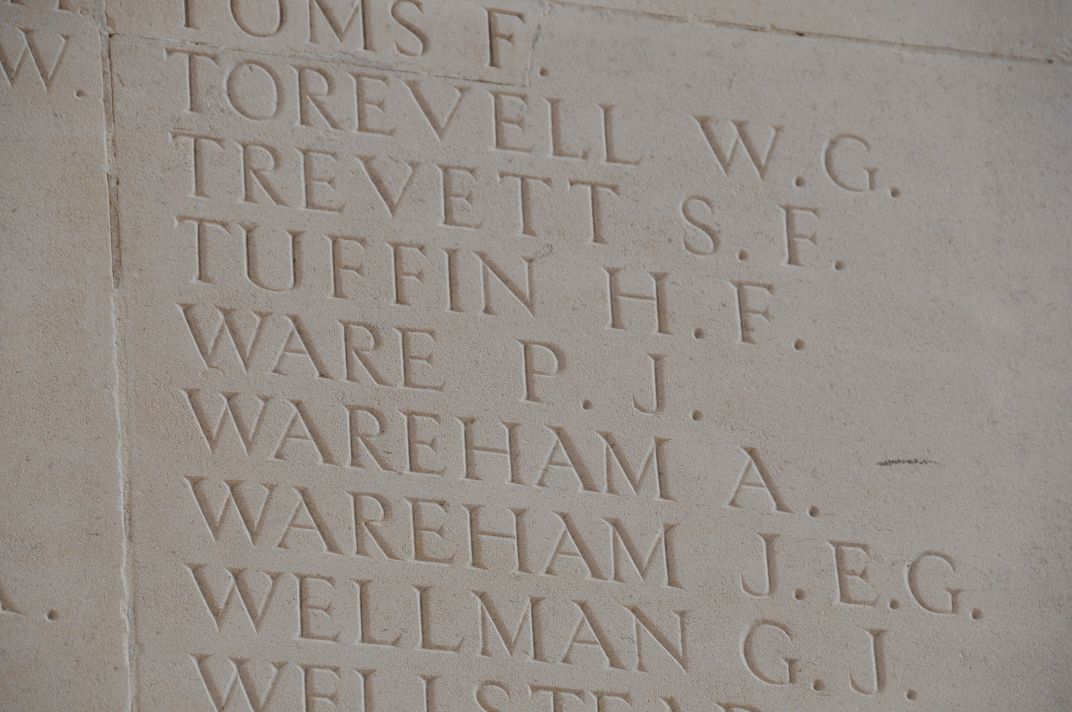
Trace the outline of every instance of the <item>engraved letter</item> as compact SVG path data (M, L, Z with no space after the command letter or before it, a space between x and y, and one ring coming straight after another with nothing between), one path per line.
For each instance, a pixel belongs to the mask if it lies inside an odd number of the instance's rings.
M764 578L764 586L762 590L757 590L745 582L743 574L741 578L741 588L746 594L757 597L770 597L774 595L776 588L776 577L774 543L778 539L778 534L769 534L759 533L758 535L763 542Z
M748 131L748 121L730 120L734 130L733 142L728 151L717 137L715 131L715 124L710 116L695 116L694 119L699 126L723 172L727 176L737 154L738 145L743 146L744 150L761 181L764 180L770 159L780 134L781 126L770 126L771 136L761 157Z
M609 328L620 329L625 329L622 315L621 300L626 299L652 303L656 313L657 333L670 335L666 285L668 273L662 272L647 272L653 283L653 291L649 293L623 292L620 283L620 268L603 268L607 275L607 287L610 321Z
M928 612L942 614L956 614L959 609L959 599L960 589L952 588L944 588L946 595L946 600L941 603L925 601L926 596L922 593L920 580L921 568L927 560L934 559L943 562L950 571L955 573L956 569L952 558L941 552L928 551L920 554L909 566L907 572L907 579L908 587L913 598L919 606Z
M769 322L771 321L770 306L765 307L761 310L752 309L748 289L761 289L769 295L773 294L775 287L771 284L766 284L744 281L732 281L737 300L738 312L740 343L749 344L756 344L753 335L754 328L751 321L750 316L758 316Z
M565 356L558 347L551 343L519 340L522 347L524 382L524 400L539 403L544 402L536 392L536 378L541 377L552 377L559 373L565 366ZM538 349L549 355L553 360L550 370L544 369L538 369L536 361Z
M500 18L504 16L513 18L524 24L524 14L519 12L490 8L484 8L487 16L488 38L488 47L489 57L487 66L495 68L502 68L502 57L500 53L499 43L504 42L515 47L515 34L511 31L505 31L500 24Z
M798 240L806 240L816 246L816 235L814 231L808 234L798 232L797 225L797 214L810 214L818 221L819 213L818 208L799 207L782 205L784 216L784 225L786 244L786 265L801 266L798 247Z
M882 635L887 631L879 629L867 629L866 631L870 637L870 648L872 675L875 682L869 690L860 685L850 671L850 684L853 690L862 695L873 695L882 691L885 687L886 682L885 659L882 644Z
M758 452L755 448L747 447L742 449L747 459L734 492L728 504L729 507L743 508L738 502L738 498L745 488L764 491L771 501L776 512L792 513L780 496L772 478L766 466L760 457ZM749 481L749 474L754 471L759 480Z
M748 669L754 677L763 682L770 685L780 686L793 684L796 679L797 659L783 656L781 662L784 669L784 674L771 674L760 669L759 662L755 653L755 638L760 629L772 629L779 632L792 643L793 639L788 627L780 623L769 621L759 621L751 626L743 640L742 647L742 656Z
M852 566L847 560L847 553L851 551L862 552L866 558L870 556L869 547L864 544L830 541L835 559L835 568L838 590L837 602L851 605L874 606L878 598L877 593L869 599L857 598L850 590L853 580L858 581L865 585L869 586L868 573L866 562L857 566Z
M704 205L709 214L714 210L711 201L701 196L689 196L680 205L681 216L702 234L699 235L686 231L683 238L684 248L690 253L696 255L710 255L717 251L719 244L719 237L715 227L709 220L702 219L696 215L696 204Z
M852 142L863 146L866 152L870 151L870 146L867 141L860 137L849 134L840 134L829 141L823 152L823 160L826 173L833 183L844 190L851 192L866 192L875 188L875 175L878 169L872 166L861 167L866 176L866 181L864 185L849 183L836 171L834 154L841 142Z

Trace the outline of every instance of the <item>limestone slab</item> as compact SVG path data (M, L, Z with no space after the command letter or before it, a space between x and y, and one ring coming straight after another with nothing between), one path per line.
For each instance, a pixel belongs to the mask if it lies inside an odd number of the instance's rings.
M1068 63L1072 56L1072 7L1061 0L940 0L936 2L906 2L890 3L871 0L847 5L837 0L807 0L802 2L738 1L712 3L701 0L659 0L652 2L633 0L572 0L567 4L643 13L692 21L739 24L760 31L773 31L786 34L805 33L828 37L920 46L944 51L949 50Z
M161 709L805 710L1062 710L1072 701L1062 616L1072 565L1067 528L1070 296L1068 79L1066 68L805 38L549 4L530 43L497 44L521 73L489 82L481 58L441 73L357 58L221 38L226 22L162 38L119 35L112 40L122 271L119 344L129 386L124 433L130 456L136 710ZM439 43L465 33L446 21Z
M98 29L88 8L63 2L0 6L0 183L3 187L0 203L0 352L5 366L0 413L0 634L0 708L7 710L121 710L127 705L126 622L123 583L123 513L118 455L108 192L101 55Z
M283 0L258 5L250 1L196 0L180 3L146 3L135 0L112 0L107 3L110 26L118 32L172 39L186 39L267 51L282 47L303 52L347 54L359 60L449 74L464 71L472 78L500 81L518 68L493 68L477 53L486 52L487 11L493 11L498 32L515 33L514 41L526 42L548 6L585 6L597 13L604 10L623 11L690 22L714 22L791 35L798 33L850 40L909 45L938 50L1066 63L1072 62L1072 7L1062 0L948 0L889 3L872 0L847 5L839 0L811 0L791 2L733 0L715 3L698 0L555 0L545 3L517 0L492 4L462 2L440 3L388 0ZM433 48L426 58L414 60L413 54L426 45ZM436 37L451 36L446 45Z

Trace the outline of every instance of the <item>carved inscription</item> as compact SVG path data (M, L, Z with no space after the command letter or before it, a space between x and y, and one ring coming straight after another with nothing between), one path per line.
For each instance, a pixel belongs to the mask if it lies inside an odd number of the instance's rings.
M652 105L593 84L580 93L537 62L520 85L397 72L391 57L420 55L437 41L422 2L184 3L183 31L200 32L211 14L253 40L302 30L305 44L376 54L379 64L179 42L133 42L131 52L169 87L146 150L168 185L167 203L142 228L167 247L167 269L143 260L132 276L169 337L149 347L170 367L152 377L158 407L171 418L174 460L155 475L183 527L166 575L190 616L193 639L169 650L167 659L204 710L338 710L423 709L773 712L786 692L889 703L926 698L902 676L898 619L965 627L984 618L970 597L970 570L956 553L925 544L899 551L846 527L831 504L811 498L805 477L774 441L723 428L726 408L693 384L718 379L717 353L754 358L757 385L775 369L790 371L822 343L801 286L834 287L858 268L844 257L844 215L905 199L883 159L899 147L847 125L819 125L727 110L718 101ZM479 20L483 70L513 63L538 12L489 5ZM7 77L53 76L63 48L17 31L5 37ZM689 158L669 180L662 151ZM824 621L825 636L801 624L785 611ZM135 530L153 526L135 511ZM716 685L694 684L716 670Z

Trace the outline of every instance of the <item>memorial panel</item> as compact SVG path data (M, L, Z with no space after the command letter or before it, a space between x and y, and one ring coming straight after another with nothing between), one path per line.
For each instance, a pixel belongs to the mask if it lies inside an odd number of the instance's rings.
M115 389L114 342L104 87L99 32L89 3L58 0L50 2L0 3L0 353L5 368L0 387L0 648L0 709L16 711L118 710L127 708L127 622L123 583L123 514Z
M119 318L129 387L136 680L138 709L689 710L947 710L1062 709L1070 701L1061 606L1071 563L1067 535L1068 277L1069 86L1065 68L793 37L557 5L498 26L465 5L429 30L427 46L452 51L448 72L323 53L300 35L226 41L228 17L173 38L113 37L122 278ZM271 33L279 16L250 13L244 34ZM493 60L524 70L490 78ZM484 43L450 45L472 29Z
M364 0L0 1L0 94L3 264L0 334L5 359L0 534L0 709L213 712L882 712L1072 710L1067 587L1072 578L1070 457L1072 253L1068 7L1059 2L883 5L591 1Z
M598 24L608 10L686 23L717 23L750 31L792 35L812 35L835 41L886 43L912 49L1069 64L1072 60L1072 5L1062 0L904 0L900 2L824 0L781 2L774 0L576 0L501 0L492 4L461 0L446 3L424 0L199 0L153 4L136 0L108 0L109 25L120 33L204 42L253 49L286 48L303 52L349 53L369 61L405 66L420 55L416 63L435 73L472 72L476 67L444 61L444 47L478 49L472 32L492 22L496 31L510 33L520 28L516 15L523 14L529 27L550 8L577 6L591 9L584 22ZM494 71L480 77L494 80ZM484 17L485 9L492 10L490 20Z

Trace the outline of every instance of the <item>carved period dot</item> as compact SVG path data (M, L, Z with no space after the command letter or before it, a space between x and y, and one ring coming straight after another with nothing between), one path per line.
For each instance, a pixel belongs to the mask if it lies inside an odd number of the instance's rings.
M836 260L833 266L835 270L840 271L845 270L845 263L841 260Z
M892 610L896 610L900 608L900 602L896 599L890 599L889 604L889 608Z
M59 615L57 611L51 608L46 615L46 619L50 621L54 621L58 619Z
M819 516L819 511L818 507L813 505L808 509L807 513L809 517L815 518Z
M983 617L983 613L980 609L976 608L972 609L970 615L973 620L979 620Z
M918 698L918 693L912 689L908 689L905 694L906 699L913 701Z
M804 187L806 183L806 182L804 178L805 177L799 176L795 179L794 183L796 187Z
M817 692L822 691L825 687L825 683L820 679L815 679L812 684L812 688Z
M901 194L901 192L899 188L895 187L891 187L889 192L890 192L891 197L896 198L898 198Z
M539 76L544 77L546 77L550 75L550 70L546 67L540 67L538 71Z
M585 410L590 410L593 406L592 400L586 399L582 402L582 408Z
M738 254L738 260L742 262L747 261L749 257L749 253L745 250L740 250Z
M86 96L86 92L80 89L79 89L75 91L75 96L79 98L82 98Z
M700 421L703 417L702 411L698 410L693 410L691 414L691 418L695 421Z
M798 351L800 351L804 349L806 345L804 339L797 339L793 344L793 348Z
M694 338L699 339L703 339L706 334L704 328L697 327L693 333Z
M794 598L799 601L805 598L806 594L804 590L797 588L794 592Z

